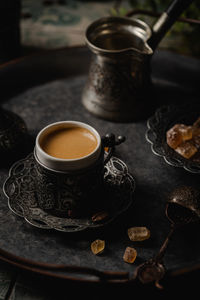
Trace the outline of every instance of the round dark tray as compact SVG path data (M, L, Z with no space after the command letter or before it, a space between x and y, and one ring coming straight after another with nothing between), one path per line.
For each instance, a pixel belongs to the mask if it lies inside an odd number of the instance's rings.
M97 118L84 109L81 103L81 94L86 81L90 58L90 53L86 48L78 47L44 52L12 62L0 67L0 80L1 84L0 97L3 107L18 114L26 122L32 143L29 148L33 147L35 136L41 128L52 122L70 119L86 122L93 126L103 135L108 132L112 132L117 135L125 135L127 139L125 143L119 146L116 150L115 156L123 160L136 180L135 201L129 209L105 227L73 234L35 228L9 210L6 196L1 188L0 195L0 255L1 259L19 267L50 276L63 277L70 280L99 282L100 278L115 279L131 283L137 266L156 254L169 229L169 223L165 215L165 206L168 196L172 189L179 185L185 184L199 186L199 176L189 173L182 169L173 168L157 157L151 152L150 145L145 141L146 120L135 123L114 123ZM154 87L154 104L158 105L172 102L196 101L199 75L199 61L166 52L157 52L153 58L152 63L152 75ZM198 224L195 224L195 231L192 225L180 230L173 236L165 257L165 264L170 276L195 269L200 267L200 242L196 232L200 229ZM151 232L151 238L144 242L134 243L129 240L126 230L132 226L147 226ZM106 240L106 251L100 256L94 256L90 249L91 242L98 238ZM128 264L123 261L123 254L127 245L137 248L138 256L134 264ZM8 175L11 162L2 160L0 168L0 183L2 187ZM53 271L67 271L64 276ZM174 98L168 97L173 94Z

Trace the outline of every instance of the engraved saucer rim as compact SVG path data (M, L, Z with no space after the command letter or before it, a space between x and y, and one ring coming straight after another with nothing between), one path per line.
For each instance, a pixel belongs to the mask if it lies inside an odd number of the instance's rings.
M33 151L28 156L14 163L9 170L9 175L5 181L3 185L3 191L5 195L8 199L8 206L11 211L18 216L24 218L24 220L33 226L42 229L53 229L58 231L71 232L79 232L88 229L92 229L102 227L110 223L129 208L133 201L133 195L135 191L136 185L136 181L133 175L129 173L128 168L124 162L120 159L114 156L113 155L111 163L115 161L123 163L126 167L126 172L122 172L127 178L127 180L130 180L130 187L129 191L130 195L128 201L124 201L122 209L119 209L113 213L113 211L109 218L101 222L92 222L92 224L81 224L76 225L76 220L85 220L89 222L89 217L82 218L76 219L78 218L68 218L70 217L65 218L52 215L44 211L40 208L38 206L33 209L40 211L44 218L46 218L44 224L40 225L41 224L34 223L34 219L32 222L32 215L26 215L26 211L27 207L23 207L22 203L17 203L21 211L21 212L17 211L12 205L12 200L8 192L8 188L12 183L14 177L13 170L22 163L27 161L33 157ZM53 219L53 222L67 220L67 221L71 220L72 225L69 224L63 225L65 228L54 225L48 224L48 217ZM22 174L26 170L21 170ZM112 170L113 175L116 170ZM38 222L43 221L37 220ZM27 208L32 209L32 207ZM74 226L73 224L74 221ZM112 169L112 165L111 168Z

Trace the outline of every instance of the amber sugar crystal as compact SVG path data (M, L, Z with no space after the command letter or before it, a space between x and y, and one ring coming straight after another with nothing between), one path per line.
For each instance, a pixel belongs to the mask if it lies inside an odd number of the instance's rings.
M192 137L192 126L188 126L184 124L176 124L175 126L180 133L181 133L182 139L183 141L190 140Z
M135 248L130 247L126 247L123 257L123 260L128 263L133 263L135 260L137 256L137 252Z
M190 140L192 137L193 132L192 127L193 126L188 126L184 124L175 124L173 127L168 130L166 135L168 144L171 148L176 149L183 141Z
M128 235L130 240L133 241L143 241L150 238L150 230L146 227L143 226L139 227L132 227L128 229Z
M186 142L181 143L181 145L180 145L174 150L178 153L184 157L184 158L189 159L199 150L194 146L193 142L189 141L184 141Z
M97 239L91 243L91 250L95 255L100 254L104 251L105 247L105 241L103 240Z
M171 148L176 149L178 145L182 142L182 136L180 132L178 130L176 126L176 125L174 126L168 130L166 134L167 142L167 143Z

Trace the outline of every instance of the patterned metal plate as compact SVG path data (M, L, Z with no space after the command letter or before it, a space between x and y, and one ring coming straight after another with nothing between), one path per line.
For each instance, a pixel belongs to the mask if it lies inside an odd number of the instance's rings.
M75 232L87 229L88 228L94 228L102 226L110 222L127 209L131 205L135 188L135 181L132 175L130 174L126 165L123 161L113 156L110 161L106 164L104 174L104 184L103 197L108 200L109 205L106 208L109 212L108 218L99 222L94 222L91 215L79 218L59 217L52 215L39 208L37 201L37 186L36 181L37 175L37 171L35 167L35 162L32 152L28 157L15 163L11 168L7 179L4 184L4 192L8 199L8 207L17 215L23 217L29 223L34 226L44 229L53 229L66 232Z
M188 171L192 173L200 173L200 162L193 159L187 159L183 157L169 147L166 141L166 134L167 130L171 128L174 124L181 123L191 125L195 122L200 115L200 104L191 105L185 104L183 105L176 105L164 106L160 107L152 117L147 121L147 125L146 138L151 145L152 152L157 155L163 157L167 164L176 167L181 167Z

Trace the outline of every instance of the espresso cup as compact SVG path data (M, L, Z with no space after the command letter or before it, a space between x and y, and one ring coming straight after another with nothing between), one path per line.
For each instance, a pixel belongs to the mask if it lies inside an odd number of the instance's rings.
M34 153L37 176L36 177L38 206L42 209L58 216L67 216L78 213L88 211L98 204L95 202L96 196L102 188L104 175L104 166L110 158L115 144L121 143L121 138L116 143L114 135L108 135L102 139L99 134L94 128L87 124L75 121L62 121L48 125L39 132L36 138ZM109 153L105 155L104 150L105 145L109 147Z
M73 121L61 121L49 125L42 129L37 136L36 139L35 156L38 162L46 168L56 171L72 171L84 169L90 166L95 163L98 159L102 150L101 138L98 132L94 128L87 124L81 122Z

